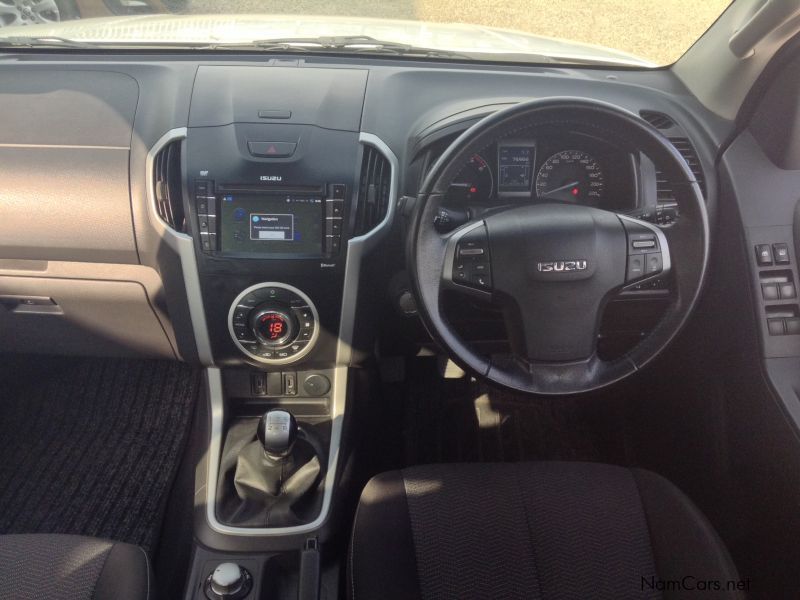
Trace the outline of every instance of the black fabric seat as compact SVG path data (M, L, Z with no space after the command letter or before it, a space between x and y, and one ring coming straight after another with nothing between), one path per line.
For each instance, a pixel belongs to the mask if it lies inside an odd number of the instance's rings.
M527 599L744 598L741 592L727 590L728 582L739 578L725 546L708 521L684 494L662 477L648 471L597 464L546 462L542 463L432 465L385 473L373 478L362 493L355 520L350 551L349 592L353 600L523 598ZM721 582L720 591L707 591L705 581Z
M73 535L22 534L18 535L0 535L0 579L3 583L2 597L21 600L153 600L151 568L145 552L138 546L105 540Z

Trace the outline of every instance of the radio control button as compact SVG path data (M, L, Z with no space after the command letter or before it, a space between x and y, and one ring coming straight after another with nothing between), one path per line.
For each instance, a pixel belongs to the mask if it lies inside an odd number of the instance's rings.
M346 186L343 184L334 184L332 192L333 199L345 199Z
M342 218L331 218L326 220L326 234L331 235L337 235L342 233Z
M195 179L195 196L210 196L213 192L213 181L202 179Z
M337 235L326 235L325 249L327 254L335 254L339 252L341 243L341 238Z
M326 217L344 217L344 200L338 200L326 199Z

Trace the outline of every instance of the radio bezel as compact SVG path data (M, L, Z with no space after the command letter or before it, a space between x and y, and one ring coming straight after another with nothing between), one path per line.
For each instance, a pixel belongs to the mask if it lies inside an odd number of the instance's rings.
M345 202L347 187L343 184L277 186L267 185L215 184L211 179L195 179L195 205L196 225L199 235L200 249L206 255L222 258L271 260L290 260L333 259L339 255L342 245L341 241L345 230ZM224 196L232 194L265 198L290 196L318 199L322 200L321 215L320 244L321 252L246 252L226 250L222 248L222 229L224 225L221 210ZM202 212L204 206L207 212Z

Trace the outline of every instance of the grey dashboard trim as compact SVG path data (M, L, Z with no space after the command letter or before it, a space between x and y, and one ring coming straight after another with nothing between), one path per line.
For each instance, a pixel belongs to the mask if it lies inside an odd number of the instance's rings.
M51 149L91 149L114 150L130 150L129 146L88 145L62 144L39 144L17 143L0 143L0 148L28 148Z
M250 528L234 527L222 524L216 517L216 493L224 429L224 395L220 368L212 367L206 368L211 420L211 434L208 452L208 474L206 482L206 518L210 528L219 534L252 537L279 537L307 533L317 530L325 523L330 510L340 452L347 386L347 366L338 366L334 369L331 397L331 438L329 452L328 467L324 483L323 499L319 514L315 520L303 525L287 527L263 528Z
M363 256L377 245L390 230L395 217L399 184L399 162L395 154L385 142L376 135L362 132L359 137L359 143L371 146L380 152L389 162L391 169L389 200L387 212L384 218L376 227L362 235L349 239L345 271L340 326L339 340L337 348L337 365L348 365L352 358L352 350L360 273Z
M153 176L155 159L159 152L170 143L181 140L185 140L188 130L184 127L169 130L149 149L146 160L146 173L147 213L151 223L161 238L177 253L180 258L189 311L199 359L204 366L213 366L214 362L202 298L198 268L192 236L175 231L164 222L157 213Z

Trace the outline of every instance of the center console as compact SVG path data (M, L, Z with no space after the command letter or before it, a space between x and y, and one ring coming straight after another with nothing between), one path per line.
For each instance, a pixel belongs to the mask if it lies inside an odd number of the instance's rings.
M189 598L267 598L262 574L281 564L281 577L292 580L293 553L302 551L312 560L333 529L328 520L337 485L361 258L391 226L397 191L397 161L382 141L359 130L367 73L361 69L300 67L277 64L265 66L199 66L192 96L188 127L164 137L150 153L152 209L165 226L167 241L179 248L199 357L206 361L208 397L208 449L197 473L195 534L197 541ZM265 441L285 424L300 432L285 454L277 455Z

